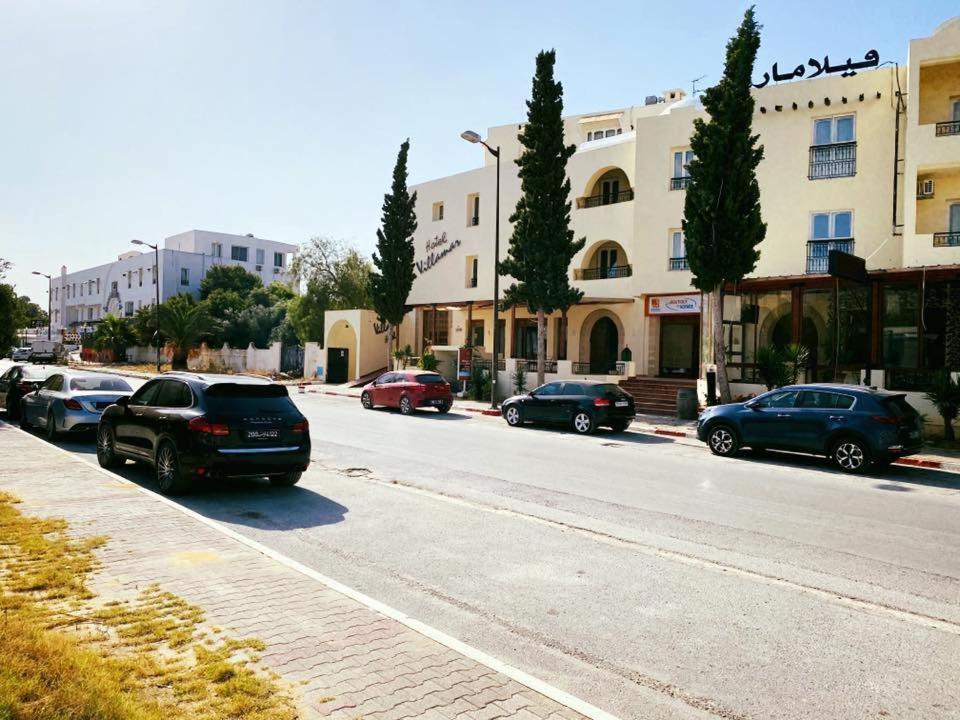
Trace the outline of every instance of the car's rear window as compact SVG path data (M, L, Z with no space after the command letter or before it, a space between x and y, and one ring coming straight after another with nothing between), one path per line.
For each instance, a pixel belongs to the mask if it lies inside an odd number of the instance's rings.
M441 384L446 382L442 376L430 374L421 374L415 376L416 382L422 384Z
M600 384L588 386L587 392L590 396L601 397L610 394L620 397L629 397L628 393L622 389L619 385L611 383L606 383L604 384Z
M907 401L905 397L901 395L885 398L882 403L887 410L893 415L897 417L904 417L911 418L915 417L918 413Z
M112 377L75 377L70 379L70 390L77 391L102 391L127 392L132 390L131 386L122 378Z
M22 372L22 379L27 380L44 380L54 373L57 369L51 368L31 366L24 366Z
M286 386L277 384L262 385L235 383L218 383L207 388L205 392L211 411L230 411L249 407L264 411L286 411L295 407L289 397Z

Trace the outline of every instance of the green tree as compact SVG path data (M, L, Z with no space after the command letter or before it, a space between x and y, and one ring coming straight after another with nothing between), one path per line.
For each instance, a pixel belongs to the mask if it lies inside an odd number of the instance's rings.
M0 350L5 354L7 350L17 344L18 336L18 330L21 325L20 310L16 294L13 286L5 283L0 283Z
M554 80L555 50L540 52L536 59L536 71L533 78L531 99L527 101L528 119L518 137L524 149L517 161L522 193L510 222L514 224L507 259L499 263L499 272L517 280L504 292L504 306L525 305L537 319L537 366L538 384L544 383L546 352L546 315L580 301L583 293L570 286L568 278L569 266L573 256L585 245L585 238L575 240L570 226L570 182L566 175L566 163L575 150L575 145L564 146L562 84Z
M262 282L259 276L249 272L239 265L216 265L208 269L200 284L200 297L203 301L213 292L218 289L233 291L237 293L242 297L246 297L256 288L262 287Z
M37 327L46 326L48 322L48 315L46 311L24 294L17 298L18 311L21 319L20 323L22 327Z
M370 296L379 320L387 324L386 365L389 368L395 330L402 321L407 309L407 301L415 275L414 270L415 251L412 236L417 227L415 208L417 193L409 194L407 186L407 161L409 146L409 138L400 147L394 170L391 191L384 196L381 227L377 232L377 249L372 258L375 269L369 273Z
M272 331L283 323L286 313L285 305L265 306L255 304L242 310L238 315L228 321L223 329L223 338L232 347L245 348L252 342L255 347L264 348L270 346Z
M755 269L760 254L757 247L765 237L766 225L761 219L760 196L755 170L763 157L763 148L752 131L754 100L751 94L751 79L756 55L760 45L760 30L752 7L747 10L737 33L727 44L723 76L719 83L705 91L702 100L710 120L695 119L691 145L695 158L689 165L690 184L686 190L683 225L687 257L693 276L693 285L710 296L713 357L717 367L718 386L724 403L730 401L723 330L722 290L725 282L736 282Z
M157 339L157 316L156 307L152 305L139 307L130 321L130 325L135 337L136 343L141 346L156 346L158 342L162 345L166 342L162 335Z
M112 354L114 361L121 362L126 361L126 351L128 347L136 343L136 336L131 325L126 319L120 318L112 314L108 314L98 323L92 339L94 348L98 350L109 350Z
M951 373L947 370L942 370L934 376L929 389L925 396L936 408L944 423L945 440L952 442L955 438L953 423L960 413L960 385L952 377Z
M326 286L316 281L312 281L307 284L305 291L291 301L288 307L288 318L301 342L318 342L322 345L324 341L324 313L331 308L330 295Z
M160 305L160 331L166 338L172 350L172 369L177 370L187 369L187 360L190 350L198 344L203 336L215 327L215 320L210 316L206 304L198 303L191 295L182 293L170 298Z

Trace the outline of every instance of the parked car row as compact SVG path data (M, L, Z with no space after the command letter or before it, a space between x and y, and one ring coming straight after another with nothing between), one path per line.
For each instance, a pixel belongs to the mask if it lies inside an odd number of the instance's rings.
M168 372L152 379L134 391L125 379L112 374L67 370L61 367L18 364L7 369L0 378L0 405L6 409L8 419L18 419L23 430L43 430L51 441L63 434L95 430L97 460L102 467L115 468L130 460L151 466L160 492L174 495L188 489L193 481L209 477L267 477L273 485L294 486L309 466L311 447L309 423L290 399L286 386L253 376Z

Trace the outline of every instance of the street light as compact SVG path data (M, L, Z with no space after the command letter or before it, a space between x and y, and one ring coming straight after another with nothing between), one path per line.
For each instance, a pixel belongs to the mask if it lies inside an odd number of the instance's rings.
M498 328L499 320L499 272L498 268L499 256L500 187L500 145L495 149L490 147L486 142L482 140L479 134L469 129L461 133L461 137L470 143L483 145L496 159L495 236L494 267L493 320L493 352L492 371L491 408L497 409L496 386L498 368L499 338Z
M44 277L48 279L48 341L51 340L51 329L52 307L52 277L44 273L37 271L32 271L32 274Z
M159 255L158 246L135 239L130 242L135 245L148 247L154 250L155 254L154 276L153 279L155 287L156 330L155 334L156 344L156 369L159 374L161 369L160 342L160 290L159 267Z

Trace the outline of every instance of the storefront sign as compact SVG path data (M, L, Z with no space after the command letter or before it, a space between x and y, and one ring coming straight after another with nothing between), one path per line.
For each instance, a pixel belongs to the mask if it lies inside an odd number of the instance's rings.
M460 239L448 240L445 232L429 240L425 244L427 255L424 260L415 262L417 273L421 275L432 268L442 259L455 249L461 245Z
M823 61L813 58L809 58L806 64L815 71L806 76L806 67L802 62L789 72L779 73L778 64L774 63L772 70L772 79L776 82L781 82L805 76L809 79L825 74L841 73L842 78L856 75L856 71L879 66L879 54L875 49L871 49L865 54L863 62L853 62L851 58L837 65L831 65L828 56L824 56ZM755 83L752 86L758 89L765 87L771 80L771 74L765 71L763 82Z
M701 311L701 295L696 294L653 296L647 297L646 315L699 315Z
M462 378L466 378L470 377L473 349L472 347L462 347L458 349L458 377Z

